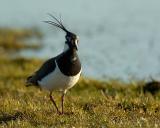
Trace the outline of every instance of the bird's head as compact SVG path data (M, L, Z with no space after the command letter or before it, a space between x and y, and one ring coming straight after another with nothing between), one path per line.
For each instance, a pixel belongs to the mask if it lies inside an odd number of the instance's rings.
M65 42L71 50L72 49L78 50L78 47L79 37L75 34L67 30L62 23L61 19L59 20L55 17L53 15L49 14L55 21L56 22L52 21L43 21L45 22L52 25L57 27L66 32L66 37L65 35L66 41L67 42Z
M67 32L65 38L66 38L66 42L68 45L70 47L74 49L78 50L79 37L75 34L70 32Z

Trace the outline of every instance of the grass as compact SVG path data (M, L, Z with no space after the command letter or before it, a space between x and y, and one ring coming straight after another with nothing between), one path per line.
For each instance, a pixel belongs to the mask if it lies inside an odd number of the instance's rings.
M133 128L137 127L142 128L160 128L160 91L153 95L149 92L144 94L144 89L145 81L132 81L128 83L125 83L119 80L100 81L82 77L76 86L71 89L66 95L65 106L64 111L65 109L66 114L62 115L58 115L55 109L49 99L49 92L33 87L25 87L25 81L27 77L35 71L42 64L42 60L21 58L12 59L4 53L13 50L17 51L26 48L39 48L37 46L30 44L26 43L26 40L35 36L42 39L42 34L36 29L20 29L0 28L0 48L5 51L1 52L0 61L0 127L5 128L10 128L14 127L19 128L23 127L29 128L38 127L42 128L59 127L77 128L81 127L120 128ZM60 95L57 91L53 93L59 106L60 108Z
M41 127L41 128L60 127L77 128L82 127L121 128L136 128L134 127L142 128L160 128L160 93L153 95L149 93L144 94L143 89L144 81L134 81L129 83L125 83L117 80L103 81L99 81L87 78L81 78L78 84L69 91L66 96L65 105L65 111L67 114L62 115L58 115L48 97L49 93L43 89L42 91L34 87L25 88L25 78L29 75L34 71L42 64L42 60L20 58L14 59L9 59L0 57L0 121L0 127L7 128L15 127L17 128L22 127L26 128ZM59 103L60 100L60 96L58 92L53 92L57 102Z
M42 34L37 28L22 28L24 29L20 28L0 28L0 46L1 50L14 50L18 51L16 50L27 49L25 48L30 49L37 49L41 47L39 46L41 46L39 42L37 44L37 42L33 44L29 43L30 41L30 39L34 38L38 39L42 38L43 35Z

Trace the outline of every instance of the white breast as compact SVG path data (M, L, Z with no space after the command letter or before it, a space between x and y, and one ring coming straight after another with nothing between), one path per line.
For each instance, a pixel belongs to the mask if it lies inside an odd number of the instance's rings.
M62 73L59 68L56 62L56 67L54 71L49 74L40 81L38 81L38 84L43 88L51 91L54 90L66 90L72 87L78 82L81 72L81 70L77 75L73 76L67 76Z

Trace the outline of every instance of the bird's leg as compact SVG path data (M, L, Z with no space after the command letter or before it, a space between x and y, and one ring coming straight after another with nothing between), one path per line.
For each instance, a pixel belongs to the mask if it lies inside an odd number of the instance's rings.
M57 106L53 98L52 93L51 91L50 93L50 99L55 107L57 111L58 114L62 113L59 111Z
M62 94L61 100L62 110L61 114L64 114L64 100L66 92L65 90Z

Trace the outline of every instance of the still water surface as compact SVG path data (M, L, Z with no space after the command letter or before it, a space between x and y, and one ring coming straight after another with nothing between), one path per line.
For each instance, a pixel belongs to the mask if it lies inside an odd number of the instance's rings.
M79 54L82 61L83 69L83 74L90 77L103 79L110 78L119 78L124 80L128 80L133 78L138 79L146 79L150 76L158 78L160 77L160 15L160 2L157 0L96 0L66 0L68 1L60 0L47 0L43 1L37 0L13 0L15 1L7 0L1 0L0 9L0 26L25 27L36 26L40 28L45 35L43 39L44 48L38 52L28 51L20 53L25 56L32 57L48 58L56 55L63 50L64 38L65 33L53 27L42 22L42 21L50 19L47 13L51 13L57 16L62 15L62 19L66 27L70 30L77 33L80 37L79 50Z

